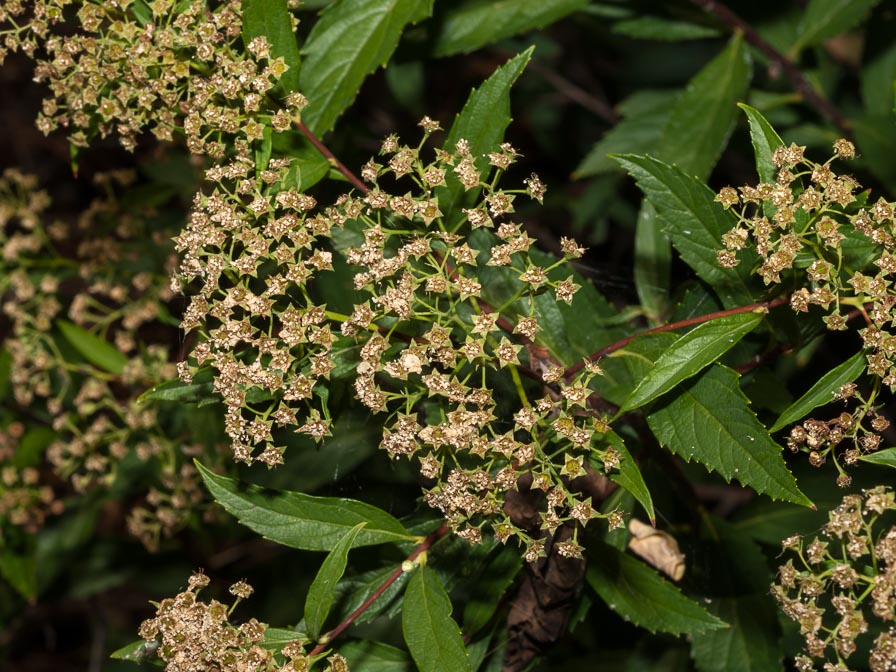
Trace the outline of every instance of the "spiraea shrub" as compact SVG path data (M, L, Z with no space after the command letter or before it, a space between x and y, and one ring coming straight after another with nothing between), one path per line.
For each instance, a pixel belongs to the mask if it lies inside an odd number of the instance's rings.
M721 670L896 670L896 534L892 397L896 382L896 172L894 9L886 3L813 0L800 7L661 2L357 0L300 3L283 0L10 0L0 4L0 55L11 118L28 120L0 177L0 577L0 648L11 669L346 671L496 672L562 668Z

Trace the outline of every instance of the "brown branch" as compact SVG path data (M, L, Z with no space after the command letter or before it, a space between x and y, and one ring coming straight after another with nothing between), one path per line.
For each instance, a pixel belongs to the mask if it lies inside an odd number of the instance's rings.
M785 304L789 301L789 296L781 296L771 300L764 301L726 310L710 313L700 316L664 325L634 334L606 346L566 369L564 373L566 377L572 376L584 367L586 362L593 362L611 353L624 347L640 336L671 331L707 322L716 319L733 315L769 309Z
M533 59L528 67L539 75L560 93L610 124L615 124L619 122L621 117L613 108L604 101L587 92L583 88L572 82L537 60Z
M845 138L851 138L852 134L849 120L840 112L838 108L814 88L799 68L792 60L769 43L749 24L736 14L723 3L715 0L691 0L691 2L718 19L734 31L742 33L747 42L778 66L780 70L790 81L796 92L808 103L838 128Z
M334 628L321 637L318 643L307 656L311 658L319 654L327 648L332 640L339 636L346 629L378 599L405 571L402 562L363 603ZM428 550L440 539L447 534L448 530L447 524L442 526L430 534L408 555L406 562L412 562Z
M370 190L359 177L350 170L319 140L303 122L299 121L297 125L299 129L306 137L328 160L337 170L345 176L350 183L363 193L367 194Z

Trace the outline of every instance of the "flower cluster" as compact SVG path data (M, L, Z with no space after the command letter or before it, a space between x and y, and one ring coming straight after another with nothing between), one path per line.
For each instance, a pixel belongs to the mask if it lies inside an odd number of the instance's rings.
M149 521L141 509L136 511L130 529L151 548L157 547L160 534L169 534L182 527L203 495L193 465L185 461L182 436L167 436L152 405L138 403L139 394L176 374L167 341L177 340L168 307L173 295L168 286L167 268L173 264L173 248L164 231L118 195L126 192L134 176L126 172L98 176L98 186L109 195L98 199L74 222L53 221L48 215L49 198L32 177L9 169L0 178L0 270L3 312L12 324L4 345L12 357L10 380L14 400L53 428L44 456L49 469L19 473L45 496L50 478L80 494L115 480L119 462L129 455L160 466L160 481L146 503L158 513ZM43 519L40 498L33 513L10 516L12 523L24 515L30 527ZM3 451L2 466L17 464L17 451ZM153 240L156 253L148 253L146 240ZM49 511L58 512L55 502Z
M331 376L354 376L355 395L369 411L388 415L382 445L391 457L418 457L422 477L432 484L425 497L462 536L476 543L487 520L502 541L518 534L534 557L544 550L502 512L503 496L523 474L534 474L535 486L548 493L542 528L551 532L568 519L584 523L598 515L587 500L569 490L569 481L586 473L585 460L595 436L607 429L584 412L596 366L591 365L573 381L562 381L563 369L539 342L538 296L548 291L559 301L570 304L578 287L571 277L558 277L554 270L585 251L570 240L563 240L564 259L542 266L529 254L533 239L510 217L519 194L541 201L546 187L534 174L518 189L500 189L499 178L519 155L508 143L486 157L475 157L464 139L425 163L420 149L439 124L423 119L424 140L413 148L391 135L382 145L383 164L371 159L360 172L368 187L359 194L344 194L332 206L319 209L314 199L295 190L295 173L288 159L275 158L261 171L247 152L207 172L215 189L197 197L189 223L176 242L182 257L177 280L192 296L182 326L197 333L197 343L180 375L188 383L206 363L215 371L215 388L227 404L227 426L237 460L275 465L283 459L283 432L290 429L322 440L331 429L323 389ZM514 374L524 368L543 382L560 383L559 391L530 402L521 384L511 425L494 397L496 369ZM348 314L335 313L315 298L322 282L337 282L334 266L347 270L359 301ZM452 191L479 195L457 218L446 217L442 210ZM610 469L618 466L619 455L609 448L604 463ZM501 297L488 290L486 276L505 291ZM580 548L572 539L566 552L578 556Z
M896 662L896 527L885 524L885 514L896 510L896 499L891 488L880 486L858 495L848 495L829 515L829 520L819 535L810 541L796 535L783 541L784 550L796 555L780 567L773 593L785 614L798 624L806 643L806 654L797 658L797 670L806 671L817 669L813 659L835 658L836 662L825 662L824 672L849 672L845 662L857 650L856 639L870 630L869 619L878 619L884 629L874 640L869 661L872 672L892 670Z
M198 0L177 3L167 0L139 3L123 0L100 1L39 0L31 4L15 0L0 7L0 63L7 50L21 49L36 60L35 79L48 85L51 95L45 99L36 125L45 133L65 127L73 144L85 147L96 133L103 137L115 133L126 148L132 151L141 132L150 131L159 139L171 140L174 133L183 133L192 152L220 158L234 138L260 140L266 126L281 130L289 127L306 101L299 93L287 96L282 105L273 103L269 94L288 67L281 58L272 58L267 40L257 37L242 50L240 4L238 0L215 3ZM64 8L71 4L77 5L77 13Z
M198 598L200 591L209 585L209 578L200 572L189 578L188 588L174 597L165 599L157 605L156 616L143 622L138 633L147 643L146 648L154 651L165 664L166 672L203 672L208 669L224 672L305 672L314 661L307 656L304 647L307 642L296 632L296 638L283 645L276 656L273 647L265 645L266 625L253 618L239 625L231 624L229 617L239 602L251 596L253 589L245 581L240 581L230 587L230 594L235 598L230 607L216 600L204 602ZM349 672L347 663L341 655L335 654L328 659L329 665L324 672Z

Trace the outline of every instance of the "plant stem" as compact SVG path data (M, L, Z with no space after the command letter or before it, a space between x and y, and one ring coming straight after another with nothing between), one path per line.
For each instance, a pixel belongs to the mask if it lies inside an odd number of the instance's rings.
M325 634L320 641L308 655L310 659L319 654L327 648L332 640L339 636L346 629L380 597L404 572L402 562L363 603L334 628ZM449 528L443 524L440 528L428 535L408 556L406 560L412 562L428 550L440 539L447 534Z
M335 168L345 176L350 183L363 193L367 194L370 190L359 177L346 167L329 149L326 145L311 132L303 122L299 121L297 125L299 129L306 137L328 160Z
M784 304L789 301L789 296L785 295L773 299L721 311L710 313L700 316L664 325L634 334L606 346L566 369L564 373L566 377L572 376L584 367L586 362L593 362L611 353L624 347L636 338L650 334L666 332L699 324L724 317L761 310L767 310Z

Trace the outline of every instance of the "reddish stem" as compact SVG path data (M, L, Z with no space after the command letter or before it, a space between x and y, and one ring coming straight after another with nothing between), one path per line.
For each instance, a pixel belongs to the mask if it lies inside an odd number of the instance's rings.
M700 316L664 325L634 334L608 345L566 369L564 375L568 377L573 375L583 368L586 362L593 362L604 356L622 348L638 337L646 335L671 331L703 323L732 315L770 309L785 304L789 301L789 296L781 296L774 299L707 314Z
M308 655L312 658L320 653L328 647L331 641L337 637L345 630L381 596L405 571L400 564L365 601L339 624L323 636L320 641ZM406 561L413 561L428 550L441 538L446 535L449 529L447 525L443 525L435 531L427 536L408 556Z
M363 193L367 194L370 190L361 179L345 166L311 131L303 122L299 121L297 124L299 129L306 137L328 160L333 166L347 178L349 182Z

